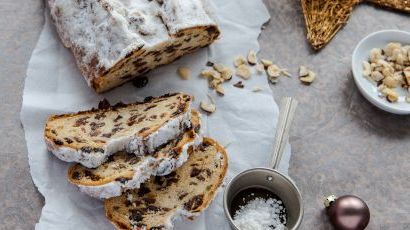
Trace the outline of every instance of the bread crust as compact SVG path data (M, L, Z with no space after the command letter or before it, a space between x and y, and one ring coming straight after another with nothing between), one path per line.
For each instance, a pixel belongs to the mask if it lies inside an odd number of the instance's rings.
M98 93L103 93L115 87L120 86L137 77L146 74L151 70L170 63L185 55L192 53L211 44L220 37L220 29L215 25L210 25L208 26L199 26L192 28L181 30L176 34L171 36L169 41L162 43L150 48L151 49L140 48L130 53L130 56L119 61L112 67L106 70L93 73L95 77L88 77L90 82L89 85ZM132 74L123 81L119 81L115 83L115 86L112 85L112 81L118 81L118 77L112 77L111 75L116 72L122 70L120 69L128 64L138 60L151 52L163 52L161 47L172 47L176 44L178 44L185 40L188 34L199 34L205 31L212 31L212 32L203 44L198 44L198 46L191 49L187 49L184 46L176 48L172 56L165 61L148 67L143 65L133 70ZM125 76L121 76L120 78Z
M192 220L194 217L199 215L202 211L206 209L214 198L218 189L223 182L227 171L228 165L228 157L225 149L214 140L213 139L204 137L203 142L214 146L219 154L223 155L221 165L223 166L220 171L218 179L212 183L212 187L204 198L202 204L189 211L184 209L185 208L174 211L170 219L174 219L179 216L183 216L188 218ZM130 230L134 228L131 225L129 220L125 217L115 212L116 202L119 203L116 199L105 199L104 203L106 215L110 222L118 229ZM163 225L164 229L172 229L172 223L168 223L167 222L168 226ZM137 227L133 229L142 230L150 230L150 228ZM121 202L125 202L127 200L124 195L117 199L122 199ZM189 160L188 162L185 164L189 164ZM168 225L171 224L171 226Z

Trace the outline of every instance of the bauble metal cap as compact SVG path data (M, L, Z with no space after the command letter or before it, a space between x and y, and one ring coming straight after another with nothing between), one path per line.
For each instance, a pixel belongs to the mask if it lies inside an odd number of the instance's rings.
M326 208L330 207L331 204L336 201L337 197L334 195L329 195L331 196L327 196L324 201L324 205Z

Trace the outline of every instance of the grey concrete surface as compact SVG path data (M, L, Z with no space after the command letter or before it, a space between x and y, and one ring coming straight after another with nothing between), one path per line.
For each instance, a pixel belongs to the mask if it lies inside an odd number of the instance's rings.
M35 224L39 217L41 209L43 205L43 199L35 187L30 176L23 130L21 126L19 115L20 111L26 68L32 51L37 41L43 22L43 2L39 0L2 0L0 3L0 74L1 78L0 89L0 137L0 203L2 207L0 210L0 229L33 229Z

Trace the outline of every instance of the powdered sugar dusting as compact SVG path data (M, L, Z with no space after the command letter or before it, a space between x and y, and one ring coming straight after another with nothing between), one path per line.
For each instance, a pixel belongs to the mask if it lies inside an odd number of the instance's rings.
M284 219L280 214L285 210L282 201L275 199L271 198L267 199L260 198L256 198L248 202L245 206L241 206L239 210L235 213L234 218L234 224L241 230L268 230L266 229L282 230L286 229L286 216Z
M137 0L79 0L75 1L71 0L48 0L52 17L57 25L58 32L65 46L76 49L80 57L79 64L89 64L98 68L106 69L110 68L129 53L143 46L148 47L152 47L170 39L171 36L181 30L203 25L215 25L215 23L209 16L203 6L202 0L167 0L159 1Z
M206 10L203 0L165 0L162 6L161 12L161 16L168 28L170 33L174 34L181 30L192 27L199 26L211 25L215 25L215 22L210 18L209 14Z

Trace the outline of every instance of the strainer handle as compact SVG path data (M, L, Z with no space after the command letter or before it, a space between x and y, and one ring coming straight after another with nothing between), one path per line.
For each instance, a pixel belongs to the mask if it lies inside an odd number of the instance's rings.
M274 143L274 148L273 153L271 158L271 162L270 166L274 169L278 169L285 147L289 137L289 133L292 121L293 121L294 115L298 103L295 99L288 97L284 97L281 101L279 109L279 115L278 122L276 128Z

